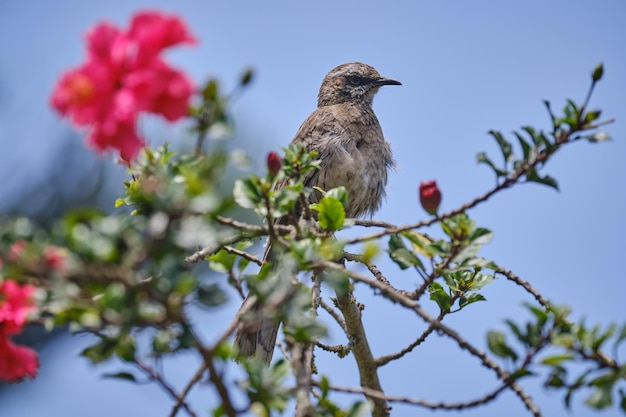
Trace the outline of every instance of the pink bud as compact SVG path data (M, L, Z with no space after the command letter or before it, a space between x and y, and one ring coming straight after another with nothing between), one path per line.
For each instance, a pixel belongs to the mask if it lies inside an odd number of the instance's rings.
M282 165L282 161L280 157L276 152L273 151L268 154L267 159L267 167L269 172L272 177L276 176L280 170Z
M442 196L440 191L437 185L435 180L431 180L420 183L419 192L420 201L422 206L429 214L436 215L438 209L441 202Z
M60 269L64 266L66 253L62 248L55 246L47 246L44 250L43 254L45 263L48 268L54 270Z

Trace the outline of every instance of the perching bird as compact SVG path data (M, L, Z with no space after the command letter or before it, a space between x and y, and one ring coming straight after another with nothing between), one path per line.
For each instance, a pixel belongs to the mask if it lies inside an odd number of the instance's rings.
M308 187L318 187L326 191L341 186L345 187L348 193L345 217L355 218L372 214L380 208L385 192L389 170L395 165L389 143L385 140L378 120L372 109L373 97L382 85L402 85L398 81L383 77L371 66L359 62L340 65L329 72L323 80L318 96L318 107L301 125L292 143L303 143L308 151L317 151L320 167L307 173L303 183ZM271 317L258 317L255 321L242 323L237 330L235 342L242 354L248 356L260 355L268 364L271 360L280 323ZM271 251L269 243L265 253L264 261L271 261ZM321 197L317 191L310 196L310 202L315 202Z

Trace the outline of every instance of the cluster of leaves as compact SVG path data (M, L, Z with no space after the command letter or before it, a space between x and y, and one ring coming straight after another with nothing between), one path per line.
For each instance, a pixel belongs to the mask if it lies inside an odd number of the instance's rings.
M493 281L494 275L485 271L497 269L494 263L478 256L481 247L492 240L494 234L486 228L476 227L475 222L465 213L460 213L444 219L440 223L446 238L436 239L416 231L407 231L400 234L390 236L388 252L392 260L402 269L413 267L424 279L427 284L431 300L436 302L442 313L448 314L458 300L458 310L474 302L487 300L478 291ZM434 280L442 276L447 287L447 291L441 283ZM418 298L423 294L423 290L419 290L411 298ZM403 237L410 241L411 248L407 247L402 238ZM428 259L427 268L424 261Z
M483 152L477 154L477 161L487 165L492 169L498 180L504 179L503 186L508 186L515 182L521 177L528 181L543 184L558 189L558 182L552 177L548 175L541 175L537 172L545 165L548 160L564 143L585 139L592 143L597 143L610 140L610 136L605 132L601 131L585 134L581 132L595 129L599 126L597 122L602 112L598 110L587 110L587 105L596 83L603 77L603 67L601 63L592 72L592 82L584 104L578 105L569 98L563 110L563 116L559 117L554 115L549 101L545 100L544 103L551 119L552 125L552 131L548 134L531 126L522 126L522 133L516 131L512 132L519 144L521 152L521 157L515 156L513 144L500 132L493 130L488 132L495 140L501 152L503 160L501 166L495 163Z
M520 326L511 320L506 320L507 325L517 342L527 352L521 356L515 347L507 342L505 334L499 331L490 331L487 336L488 347L496 356L510 360L515 369L512 375L516 379L535 374L542 368L548 368L545 383L546 388L565 390L564 403L568 409L571 405L572 396L579 391L592 391L585 401L591 408L602 409L612 407L616 393L620 408L626 412L626 395L624 380L626 376L626 364L619 364L600 350L612 341L612 350L617 358L617 352L625 346L626 334L626 324L619 327L611 325L604 329L597 325L590 328L584 322L574 323L568 319L569 308L562 306L551 306L548 310L527 304L527 307L534 319ZM539 354L549 348L550 352L544 355Z

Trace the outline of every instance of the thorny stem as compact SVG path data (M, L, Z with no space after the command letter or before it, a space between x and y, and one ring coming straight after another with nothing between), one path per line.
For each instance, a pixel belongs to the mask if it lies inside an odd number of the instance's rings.
M478 358L485 367L495 372L499 379L506 382L510 388L522 401L528 410L532 412L535 417L541 416L540 410L529 395L515 382L511 379L511 375L503 369L483 352L479 350L463 338L454 330L443 324L424 310L414 301L403 295L391 287L383 284L375 280L353 271L341 269L347 274L356 281L362 282L375 289L379 290L381 295L393 302L401 305L413 311L427 323L432 325L438 330L455 341L462 350L466 350L472 355ZM319 266L331 270L337 270L341 267L331 262L321 262Z

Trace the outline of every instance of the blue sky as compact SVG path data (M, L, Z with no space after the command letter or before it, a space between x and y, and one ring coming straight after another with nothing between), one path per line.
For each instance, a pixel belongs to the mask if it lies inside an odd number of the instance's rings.
M121 180L123 172L107 158L97 158L77 144L81 139L66 137L67 126L47 108L48 94L60 72L83 61L82 33L103 17L124 25L136 9L157 8L182 14L201 43L196 47L178 49L169 58L200 82L214 75L232 88L243 67L255 68L254 84L233 106L239 134L234 139L254 157L286 145L314 106L321 78L336 65L354 60L369 63L386 76L400 80L404 86L384 88L373 104L400 167L390 178L387 202L375 218L399 224L412 223L426 216L418 205L417 188L421 180L436 179L443 193L443 210L453 209L492 187L492 173L475 162L475 153L485 150L498 155L486 132L492 128L508 133L527 123L547 130L550 123L540 100L549 99L558 110L567 98L583 101L592 70L599 61L605 64L605 77L597 87L590 106L603 108L605 117L615 117L618 122L605 128L615 141L600 145L581 143L565 148L544 171L559 180L561 192L530 184L503 193L469 213L479 224L495 232L495 239L483 253L529 281L549 299L573 306L575 319L585 317L588 323L624 321L623 297L626 287L620 261L624 251L626 156L626 53L624 48L626 5L623 1L513 2L476 1L468 2L407 1L403 2L344 1L288 2L143 1L133 0L98 2L59 0L52 2L1 2L0 7L0 156L0 211L38 213L60 198L89 201L88 191L103 176ZM76 355L85 345L85 337L62 338L43 348L40 378L3 390L0 411L2 416L166 415L170 402L156 387L127 385L100 379L107 367L92 367ZM405 363L382 370L383 385L389 393L433 400L466 401L497 386L491 375L446 339L435 337ZM526 319L521 303L530 298L501 278L483 291L489 302L475 304L450 319L449 324L483 348L487 329L503 328L503 318ZM370 290L358 289L368 307L364 313L375 355L396 350L424 326L417 318L404 316L372 298ZM495 404L466 413L470 416L523 415L524 408L512 394L503 394ZM537 383L524 383L547 415L561 415L561 395L543 393ZM336 383L356 385L351 358L341 361L326 359L320 364L337 370ZM420 283L417 276L403 273L381 257L380 266L392 282L408 287ZM193 358L182 357L169 370L174 380L182 381L193 370ZM24 196L42 192L42 199L27 207L20 203ZM173 139L161 131L148 134L153 144ZM572 416L589 415L577 396ZM218 316L227 321L236 309L235 303ZM88 173L92 164L100 166L99 177ZM114 180L109 188L121 194L121 184ZM404 406L394 406L399 415L410 412ZM61 167L73 175L51 174Z

